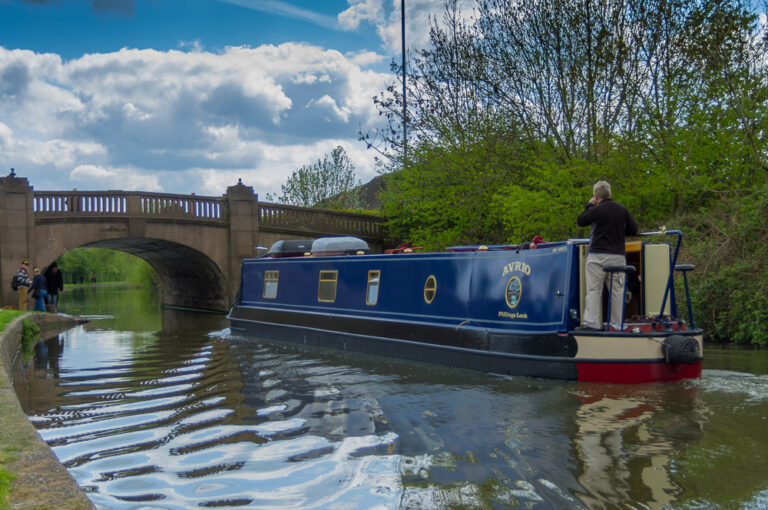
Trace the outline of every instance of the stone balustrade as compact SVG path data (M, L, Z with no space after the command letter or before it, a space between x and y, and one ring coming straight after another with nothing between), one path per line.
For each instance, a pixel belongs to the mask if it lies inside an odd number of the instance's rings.
M35 191L33 195L33 210L36 216L41 218L60 217L67 217L75 215L157 217L166 218L185 218L200 221L228 222L227 205L225 198L184 195L138 192L106 191L67 191L63 192Z
M33 191L32 208L36 217L47 218L82 216L120 216L151 217L173 219L189 219L197 221L225 223L229 221L227 197L218 197L140 192L106 191ZM361 214L313 209L287 205L258 202L258 223L260 229L276 232L323 235L349 235L362 237L371 240L381 240L383 236L383 218Z
M294 206L268 203L259 203L259 222L261 230L282 231L287 233L298 232L309 232L322 233L322 235L348 235L379 240L383 238L383 218L361 214L312 209Z

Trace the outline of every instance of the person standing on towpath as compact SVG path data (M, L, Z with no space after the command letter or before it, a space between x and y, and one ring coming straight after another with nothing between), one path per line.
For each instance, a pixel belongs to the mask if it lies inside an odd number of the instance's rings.
M19 269L12 279L12 288L18 292L18 310L23 311L27 310L27 296L29 287L31 287L32 283L28 271L29 262L27 260L23 260Z
M34 267L33 271L34 275L31 288L29 289L32 293L31 297L35 302L33 310L44 312L46 311L45 304L45 298L47 294L47 283L45 278L38 267Z
M53 261L44 272L44 276L46 279L48 295L46 297L46 309L53 313L57 313L58 297L59 291L63 291L63 276L58 267L57 262Z

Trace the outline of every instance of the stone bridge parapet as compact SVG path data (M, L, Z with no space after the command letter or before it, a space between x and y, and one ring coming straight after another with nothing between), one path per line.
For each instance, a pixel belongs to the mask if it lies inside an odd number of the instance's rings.
M125 191L35 191L25 179L12 173L0 179L0 267L2 304L6 306L17 304L17 295L9 286L22 258L43 269L64 252L79 247L102 247L128 252L145 259L157 271L164 304L226 311L239 289L241 260L258 254L278 239L306 239L326 236L349 235L365 239L375 252L381 250L383 242L383 218L369 215L314 209L260 202L252 187L238 183L220 197Z
M183 219L204 222L228 222L226 199L217 197L207 197L192 195L181 195L139 192L107 191L55 191L34 191L32 209L37 218L71 217L77 215L98 215L102 216L115 215Z

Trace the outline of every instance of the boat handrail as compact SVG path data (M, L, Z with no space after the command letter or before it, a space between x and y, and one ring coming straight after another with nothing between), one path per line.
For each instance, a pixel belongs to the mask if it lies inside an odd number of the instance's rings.
M683 235L682 231L677 229L668 229L662 227L658 230L639 233L636 235L639 237L658 236L675 235L677 239L671 261L666 285L658 317L660 322L667 323L663 320L664 314L664 310L666 306L668 298L673 291L673 277L676 266ZM570 239L568 242L578 243L583 242L588 243L590 239ZM686 297L688 310L691 310L690 294L686 293ZM693 325L693 318L689 316L689 322Z
M532 243L508 244L478 245L462 245L445 247L445 251L458 252L496 251L519 251L529 249L554 247L568 244L570 241L546 241L534 244Z

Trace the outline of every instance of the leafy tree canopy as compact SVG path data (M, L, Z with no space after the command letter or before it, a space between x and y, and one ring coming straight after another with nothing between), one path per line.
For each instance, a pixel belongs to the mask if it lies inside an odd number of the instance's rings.
M360 137L379 154L380 171L388 176L381 199L392 237L437 249L454 244L480 244L529 241L536 233L549 240L588 235L574 224L598 179L611 182L615 198L629 208L642 227L649 230L686 222L701 250L691 249L686 255L709 267L706 252L736 232L762 240L766 221L756 211L764 209L768 172L768 33L760 21L766 7L747 0L478 0L469 16L458 0L446 0L444 14L430 24L430 46L410 56L406 76L408 104L403 116L402 68L393 62L392 68L399 76L373 102L388 125ZM728 307L728 300L714 299L715 288L725 297L739 281L751 281L750 292L763 292L768 278L750 262L740 261L734 248L716 269L707 271L693 290L698 303L712 303L706 313L725 328L716 333L723 338L768 338L768 317L760 308ZM407 122L407 152L403 140L403 122ZM694 221L701 217L719 218L718 222ZM766 267L762 250L752 250Z
M311 165L306 165L293 172L286 182L281 188L282 194L278 196L271 194L266 195L268 200L275 201L286 204L307 207L321 207L331 209L354 208L359 207L359 200L354 189L362 183L356 180L355 169L343 147L337 146L332 150L330 155L326 154L323 159L317 161Z

